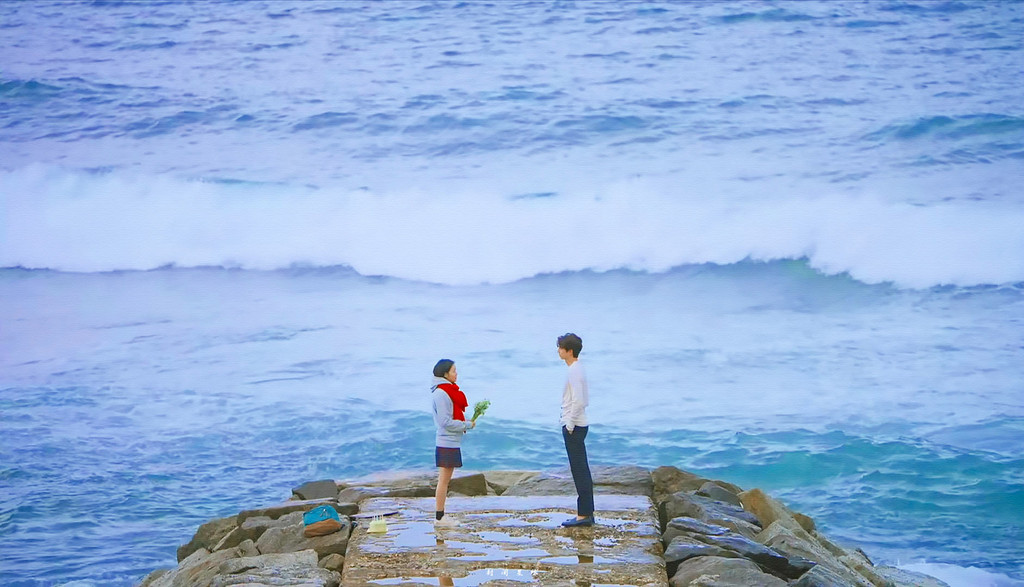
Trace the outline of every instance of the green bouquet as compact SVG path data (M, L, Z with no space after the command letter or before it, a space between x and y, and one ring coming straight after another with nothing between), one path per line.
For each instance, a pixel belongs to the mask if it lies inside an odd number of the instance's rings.
M478 418L484 414L488 408L491 402L487 399L477 402L474 406L474 413L471 419L475 422Z

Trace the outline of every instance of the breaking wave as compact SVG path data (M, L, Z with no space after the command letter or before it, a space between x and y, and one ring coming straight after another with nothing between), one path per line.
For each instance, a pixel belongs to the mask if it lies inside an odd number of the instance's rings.
M301 266L349 266L359 273L450 284L502 283L547 273L625 269L658 273L685 265L802 259L825 275L847 274L865 283L890 283L906 289L1024 282L1024 208L1005 203L959 202L919 205L877 197L827 196L750 199L673 189L640 182L626 182L583 193L548 192L524 196L467 190L457 193L420 188L394 193L224 181L192 181L111 173L85 173L40 166L0 173L0 192L4 211L0 245L0 266L82 272L206 266L273 269Z

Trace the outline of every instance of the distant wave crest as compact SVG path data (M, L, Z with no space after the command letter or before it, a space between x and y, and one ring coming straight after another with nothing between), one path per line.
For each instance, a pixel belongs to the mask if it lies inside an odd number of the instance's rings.
M677 193L635 182L608 186L599 193L545 193L540 197L480 192L440 193L423 187L402 193L380 193L221 181L189 181L115 173L89 174L38 166L0 173L0 196L4 212L0 237L0 267L44 268L80 272L206 266L276 269L297 266L347 266L364 275L381 275L448 284L502 283L547 273L625 269L660 273L684 265L803 259L823 275L846 274L866 283L891 283L903 289L1024 282L1024 208L1003 203L951 202L922 206L876 198L841 196L751 200L712 194Z
M978 114L953 117L947 116L937 116L922 118L910 122L891 125L867 136L868 140L891 139L909 140L929 136L941 139L958 139L983 135L994 135L1024 131L1024 118L995 114Z

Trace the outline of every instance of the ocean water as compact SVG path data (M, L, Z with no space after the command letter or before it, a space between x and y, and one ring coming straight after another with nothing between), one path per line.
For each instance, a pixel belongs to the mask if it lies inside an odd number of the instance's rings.
M1024 55L1024 3L1018 1L910 2L465 2L324 0L305 2L8 2L0 4L0 578L3 585L133 585L154 568L175 565L175 551L203 521L281 499L303 481L433 465L428 389L433 362L452 357L470 401L489 398L493 406L464 444L467 468L564 468L556 417L565 368L554 350L558 334L579 332L592 388L590 455L596 464L672 465L773 493L843 544L864 549L875 562L930 573L955 586L1024 586Z

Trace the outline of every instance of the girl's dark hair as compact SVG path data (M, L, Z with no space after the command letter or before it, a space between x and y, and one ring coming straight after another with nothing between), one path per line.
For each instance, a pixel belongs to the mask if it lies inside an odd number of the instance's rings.
M454 364L454 361L447 359L440 359L436 364L433 369L433 375L436 377L444 377L449 371Z
M558 347L571 351L574 357L578 358L582 348L582 339L577 335L573 333L567 333L557 338Z

